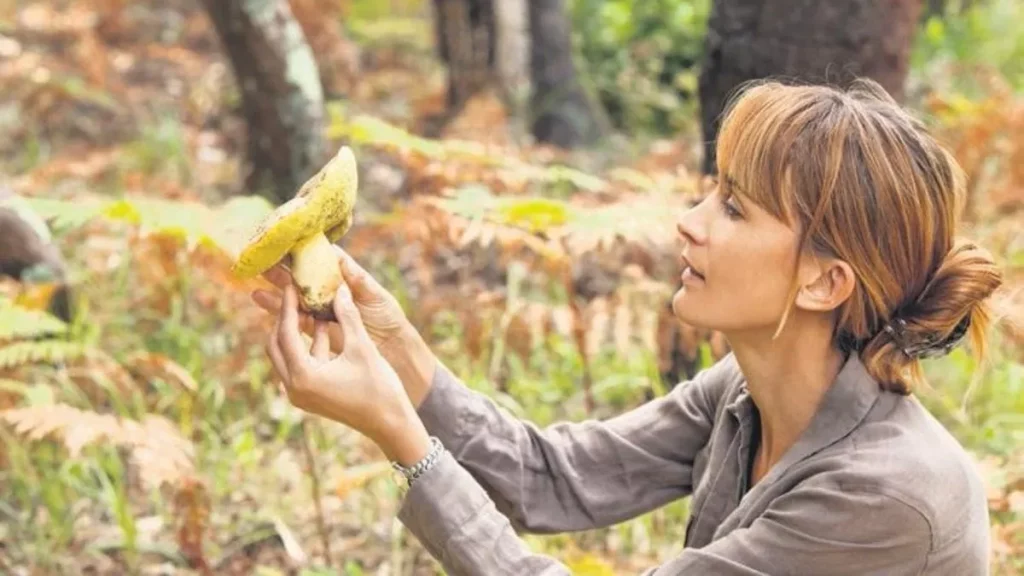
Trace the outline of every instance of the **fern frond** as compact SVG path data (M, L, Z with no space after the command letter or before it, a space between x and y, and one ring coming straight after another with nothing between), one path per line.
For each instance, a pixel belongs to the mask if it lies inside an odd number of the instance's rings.
M122 419L111 415L82 410L65 404L51 404L11 409L0 412L0 419L8 423L16 433L32 441L52 437L62 442L72 458L77 458L86 446L105 443L129 448L133 459L139 467L141 478L152 488L166 483L173 484L194 471L194 447L167 419L156 415L148 415L141 421Z
M95 219L125 222L138 226L143 235L167 235L181 238L190 249L198 245L209 245L234 253L242 246L255 226L273 209L273 205L263 197L251 195L233 197L222 205L213 207L197 202L140 197L123 198L116 200L63 200L36 198L26 200L44 218L53 221L54 228L79 227Z
M354 142L365 144L391 151L414 154L426 159L448 163L461 161L506 172L510 176L529 181L552 184L567 183L578 189L595 192L608 190L609 183L601 178L567 166L559 165L539 165L525 162L507 151L472 141L455 139L434 140L418 136L376 117L365 115L358 115L348 120L335 113L328 133L334 137L344 137Z
M672 210L665 208L678 202L678 198L662 192L650 192L605 204L589 205L533 196L496 196L483 187L467 187L459 190L450 198L432 199L428 201L449 215L468 220L474 224L466 229L475 233L474 226L480 226L479 222L485 222L492 226L513 228L552 239L564 240L572 254L577 255L604 248L617 240L633 243L659 246L673 242L675 238L675 216ZM493 232L486 237L502 237Z
M43 311L20 307L9 299L0 298L0 341L40 337L63 332L67 329L67 325L57 317Z
M37 197L24 198L25 203L44 220L48 221L49 227L54 230L72 229L82 226L100 214L107 202L96 198L78 198L71 200Z
M33 341L17 342L0 348L0 369L11 368L29 363L60 363L84 357L91 354L92 350L89 346L80 343L55 340L47 340L43 341Z

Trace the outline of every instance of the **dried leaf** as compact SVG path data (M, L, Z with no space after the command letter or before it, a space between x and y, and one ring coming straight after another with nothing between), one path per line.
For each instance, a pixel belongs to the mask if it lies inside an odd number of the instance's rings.
M340 477L334 481L334 492L340 498L344 499L353 491L360 488L372 480L392 471L390 463L386 461L380 461L347 468Z

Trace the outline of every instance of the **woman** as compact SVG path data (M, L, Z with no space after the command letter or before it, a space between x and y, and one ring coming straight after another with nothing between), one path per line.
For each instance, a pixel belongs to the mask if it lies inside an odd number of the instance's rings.
M348 286L340 288L335 304L339 325L313 324L299 318L295 291L282 268L267 275L284 293L255 292L256 303L280 317L268 343L268 353L294 405L355 428L373 440L412 479L399 517L450 574L567 574L556 560L530 552L515 530L549 533L603 527L625 520L687 495L693 496L685 550L647 575L734 574L986 574L989 542L985 493L966 453L910 393L920 381L919 358L946 353L967 333L979 352L989 320L987 299L1001 284L1001 275L986 251L954 237L964 180L954 160L874 82L862 81L848 91L765 82L745 90L725 117L717 145L720 183L710 195L681 218L677 227L684 242L682 286L671 302L679 321L723 332L733 352L669 394L610 420L558 424L542 429L504 414L487 398L469 390L435 358L389 294L341 250L338 255ZM312 349L304 347L300 325L313 334Z

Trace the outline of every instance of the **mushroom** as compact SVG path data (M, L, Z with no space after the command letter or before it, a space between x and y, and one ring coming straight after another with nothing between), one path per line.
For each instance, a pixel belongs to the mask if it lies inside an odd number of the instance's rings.
M334 320L332 302L337 289L343 280L332 244L340 239L351 227L358 184L356 160L349 146L344 146L316 174L306 181L293 198L280 206L261 222L233 264L232 271L241 278L251 278L263 273L287 256L291 255L291 274L298 289L302 306L312 317L322 320Z

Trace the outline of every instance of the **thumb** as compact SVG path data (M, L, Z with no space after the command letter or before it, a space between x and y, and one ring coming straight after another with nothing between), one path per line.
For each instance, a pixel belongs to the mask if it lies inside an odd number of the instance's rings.
M337 245L333 245L334 252L338 258L341 271L346 283L348 284L354 298L363 304L374 299L385 298L388 293L376 280L345 251Z
M352 343L359 341L369 342L370 338L363 323L360 313L353 300L352 294L347 284L343 280L337 289L333 303L335 315L343 331L346 348Z

